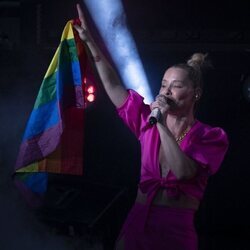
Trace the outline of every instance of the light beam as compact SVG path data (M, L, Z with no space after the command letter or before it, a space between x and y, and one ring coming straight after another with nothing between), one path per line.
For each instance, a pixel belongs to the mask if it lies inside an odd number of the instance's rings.
M130 32L127 27L126 22L126 18L123 6L120 0L83 0L92 17L95 24L102 37L111 56L126 87L133 89L145 98L145 103L151 103L153 99L151 91L137 50L135 42Z

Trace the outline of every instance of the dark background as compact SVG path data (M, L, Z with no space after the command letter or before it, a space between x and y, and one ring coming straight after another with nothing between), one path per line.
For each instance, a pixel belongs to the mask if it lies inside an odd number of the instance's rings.
M97 86L97 101L86 111L84 165L84 176L80 178L51 178L64 188L62 193L69 187L75 185L73 190L80 190L83 182L86 187L92 186L94 200L86 194L82 194L80 202L89 204L78 213L88 213L83 209L95 211L94 206L106 211L100 216L100 211L91 214L91 220L83 222L62 219L65 213L58 217L56 223L52 218L51 214L42 212L37 217L28 207L12 183L11 176L24 129L45 72L58 44L62 30L67 20L76 17L75 1L65 0L57 1L53 0L45 1L25 0L27 1L0 1L0 156L0 249L101 249L112 245L123 219L133 200L140 167L140 154L138 142L117 117L114 109L100 85ZM135 39L149 81L154 94L156 95L165 69L172 64L185 61L193 52L208 52L214 66L207 78L204 93L197 116L203 122L223 127L228 134L230 142L230 147L219 172L210 178L207 190L196 219L196 224L200 239L200 249L224 249L241 250L250 249L250 188L249 147L250 109L249 92L243 92L250 84L245 82L250 72L250 19L248 1L220 1L216 2L159 0L150 1L136 0L123 0L128 24ZM90 221L97 221L101 223L95 223L85 235L83 228L89 228ZM74 214L70 209L65 209L66 214Z

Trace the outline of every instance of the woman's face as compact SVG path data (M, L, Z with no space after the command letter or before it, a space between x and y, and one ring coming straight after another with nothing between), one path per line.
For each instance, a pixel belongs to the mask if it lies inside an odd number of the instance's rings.
M177 68L173 67L167 70L164 75L162 81L162 85L160 89L159 94L165 96L173 101L173 105L170 105L169 112L170 113L180 113L185 114L186 112L193 111L195 100L196 91L193 87L193 83L191 81L188 77L188 75L187 71L181 68Z

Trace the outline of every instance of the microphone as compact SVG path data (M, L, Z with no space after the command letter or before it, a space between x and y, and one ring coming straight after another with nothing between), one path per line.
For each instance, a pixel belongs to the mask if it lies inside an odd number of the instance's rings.
M154 125L155 124L160 120L162 115L160 109L158 108L154 108L151 112L149 116L149 121L150 125ZM166 103L169 105L173 105L174 103L174 101L169 98L166 98Z
M159 121L161 117L161 113L159 108L154 108L151 112L151 114L149 116L149 121L150 125L154 125L155 124Z

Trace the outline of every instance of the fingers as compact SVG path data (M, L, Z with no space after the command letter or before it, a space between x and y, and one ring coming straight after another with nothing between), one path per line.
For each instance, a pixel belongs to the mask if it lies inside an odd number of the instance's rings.
M85 35L86 37L86 30L78 25L76 24L75 23L74 27L79 34L80 35Z
M77 32L78 32L79 36L82 41L87 42L90 38L90 36L87 31L87 26L85 20L80 4L78 4L76 5L79 18L81 25L75 24L74 27Z
M76 5L79 19L81 23L81 27L85 29L86 29L86 24L82 10L80 4L78 4Z
M83 30L82 29L79 25L75 24L74 27L79 33Z
M166 96L162 95L157 95L155 101L150 104L150 109L153 110L154 108L158 108L162 111L160 112L164 112L168 110L169 108L169 104L167 100L168 100Z
M74 29L78 32L79 36L82 41L86 42L90 40L90 37L87 31L83 28L76 24L75 26L74 24Z
M154 104L161 109L165 107L167 104L168 106L166 98L164 97L166 96L160 95L156 96L156 98Z
M166 103L167 105L167 97L164 95L160 95L162 94L156 96L156 100L162 102L162 103Z
M150 109L152 110L156 108L162 109L164 105L163 106L163 102L162 104L159 100L156 100L150 104Z

